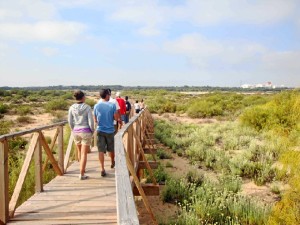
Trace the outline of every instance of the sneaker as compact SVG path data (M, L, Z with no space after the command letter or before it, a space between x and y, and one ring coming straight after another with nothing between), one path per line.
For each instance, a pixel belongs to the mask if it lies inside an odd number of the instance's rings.
M79 178L81 180L85 180L89 177L86 175L81 175L80 173Z
M115 166L115 161L111 164L111 168L114 168Z
M105 171L101 171L101 175L102 177L106 176L106 171L104 170Z

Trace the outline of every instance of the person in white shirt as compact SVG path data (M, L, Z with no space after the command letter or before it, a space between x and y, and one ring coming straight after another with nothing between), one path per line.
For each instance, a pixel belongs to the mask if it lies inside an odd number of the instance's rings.
M138 114L140 111L140 105L137 99L135 104L134 102L134 108L136 113Z

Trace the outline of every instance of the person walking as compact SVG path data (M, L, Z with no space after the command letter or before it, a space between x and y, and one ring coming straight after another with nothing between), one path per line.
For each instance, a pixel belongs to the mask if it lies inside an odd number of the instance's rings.
M116 95L116 100L118 103L120 107L120 112L119 110L121 118L121 124L123 120L124 121L125 121L126 109L126 105L125 100L121 98L120 93L121 92L117 92Z
M68 119L69 125L72 130L75 142L77 147L77 151L78 159L80 163L80 170L79 179L84 180L89 177L85 175L85 171L87 160L87 154L90 148L92 140L92 135L94 131L94 122L91 107L85 103L85 94L80 90L76 90L74 93L74 97L77 102L70 107L68 113Z
M109 88L107 89L109 93L109 102L110 102L116 105L117 114L117 118L114 120L115 134L117 133L120 128L121 130L122 125L121 120L120 108L119 104L117 100L111 97L111 89ZM98 101L102 101L101 99Z
M139 105L140 105L140 110L143 110L145 107L144 100L142 99Z
M129 118L132 106L131 108L131 104L128 99L128 96L125 96L126 111L125 118L124 120L125 124L129 122Z
M140 105L137 99L136 102L134 104L135 113L138 114L140 111Z
M109 102L110 94L109 89L101 89L100 94L101 99L94 107L94 118L97 125L97 145L99 154L99 158L101 169L101 175L102 177L106 176L106 172L104 166L104 155L108 150L111 160L111 168L114 168L115 164L114 145L114 130L115 132L114 123L114 119L118 121L118 114L116 108L116 104Z

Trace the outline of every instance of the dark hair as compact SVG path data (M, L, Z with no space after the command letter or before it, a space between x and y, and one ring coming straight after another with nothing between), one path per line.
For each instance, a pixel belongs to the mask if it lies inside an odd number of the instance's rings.
M111 95L111 89L109 87L107 90L109 93L107 94Z
M86 95L80 90L75 90L73 96L74 96L76 100L80 100Z
M128 96L125 96L125 100L128 100Z
M101 89L99 93L101 98L104 99L105 99L108 94L109 96L109 90L107 89Z
M136 103L138 103L138 100L136 100Z

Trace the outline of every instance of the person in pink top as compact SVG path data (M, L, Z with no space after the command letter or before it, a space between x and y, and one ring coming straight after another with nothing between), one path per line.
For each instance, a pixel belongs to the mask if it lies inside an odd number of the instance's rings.
M126 105L125 100L121 98L120 93L121 92L117 92L116 95L116 99L120 107L120 112L122 121L126 120L125 119L126 111Z

